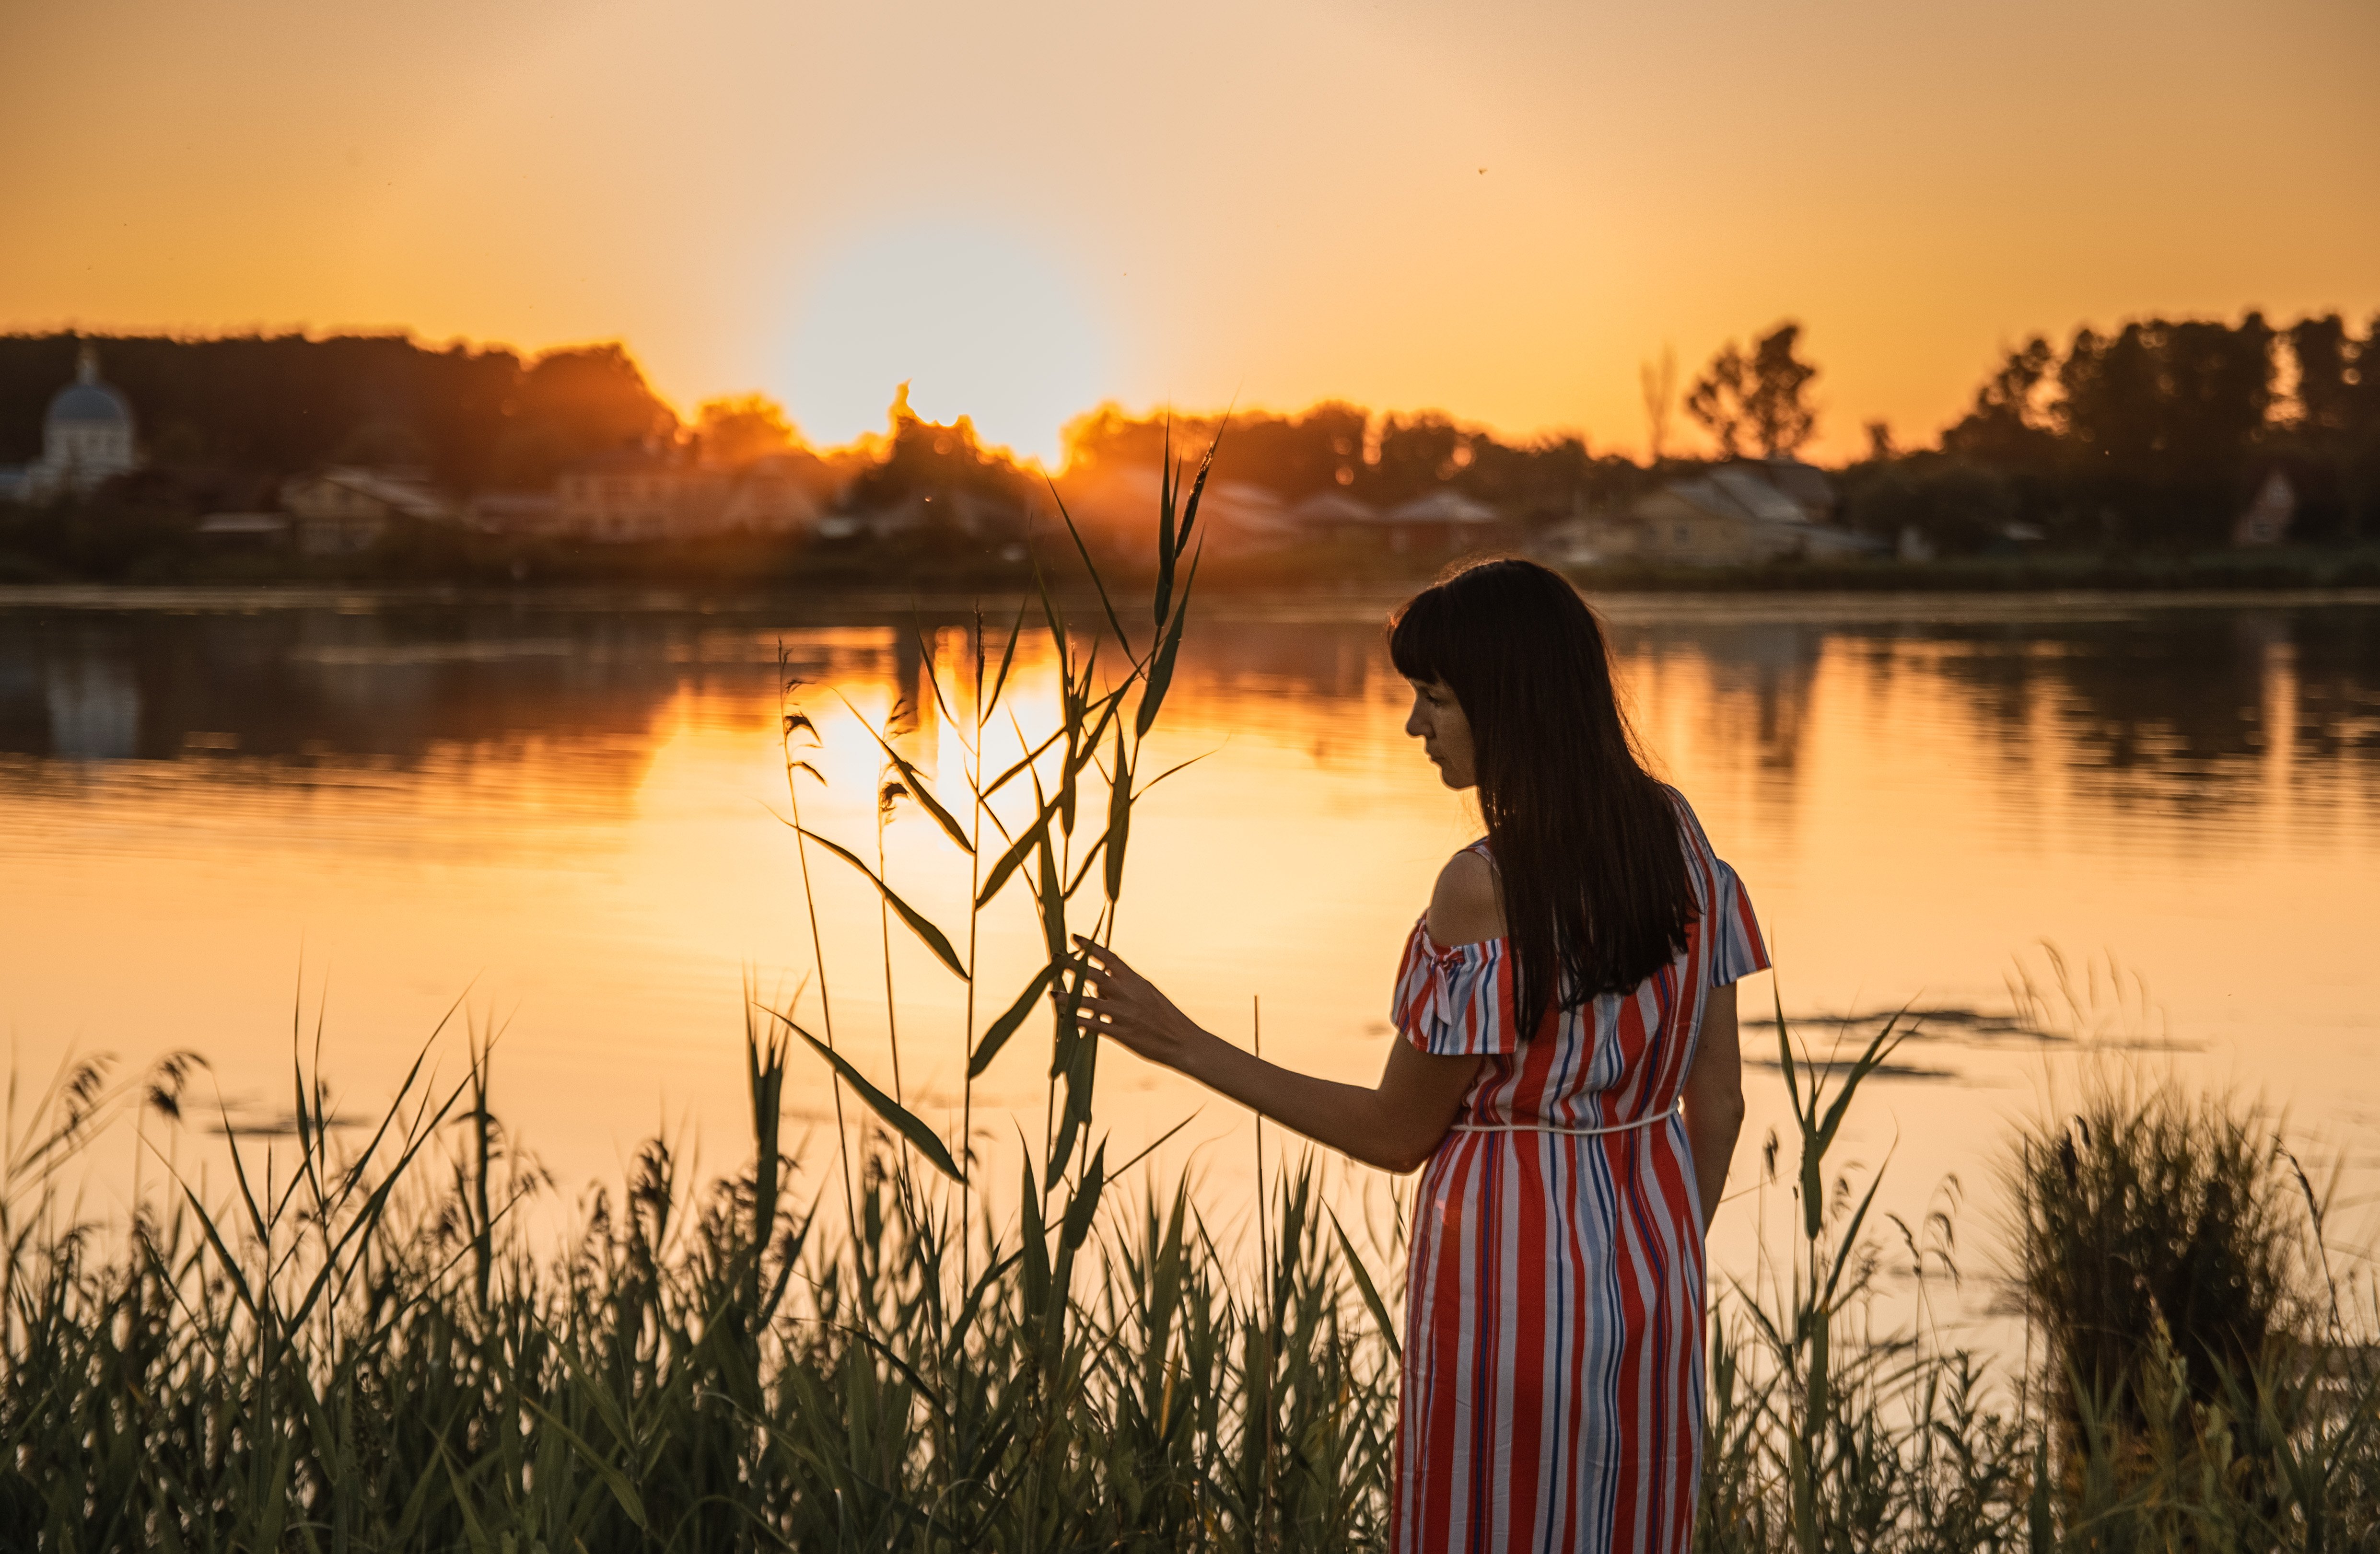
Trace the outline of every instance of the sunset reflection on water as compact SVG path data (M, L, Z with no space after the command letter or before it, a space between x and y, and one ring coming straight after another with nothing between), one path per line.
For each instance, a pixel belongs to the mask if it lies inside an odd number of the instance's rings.
M902 749L958 802L971 627L955 616L781 625L765 616L404 606L366 600L304 610L0 609L0 1002L29 1077L74 1050L207 1054L236 1118L269 1123L286 1089L293 1005L325 1010L325 1063L352 1113L370 1112L444 1012L500 1027L498 1108L566 1184L605 1175L655 1127L698 1131L706 1171L730 1170L744 1150L741 989L820 1010L777 737L779 649L824 737L802 819L873 859L878 753L851 719L916 711ZM1640 735L1747 881L1771 939L1788 1014L1936 1011L1852 1124L1852 1154L1872 1165L1894 1149L1888 1201L1916 1209L1950 1172L1977 1197L2008 1123L2071 1074L2073 1045L2010 1026L2010 972L2047 977L2056 945L2116 1045L2171 1044L2174 1062L2285 1102L2320 1154L2380 1121L2371 939L2380 827L2380 604L1623 598L1604 601ZM1198 1018L1245 1041L1259 999L1268 1056L1349 1079L1378 1070L1393 961L1439 865L1477 830L1402 733L1406 691L1380 650L1377 604L1263 610L1217 603L1196 627L1143 772L1201 757L1150 795L1135 823L1117 944ZM1203 1171L1222 1224L1245 1207L1250 1131L1228 1107L1113 1052L1100 1069L1101 1120L1121 1156L1196 1112L1158 1163ZM814 853L838 1038L889 1087L875 900L844 866ZM952 1120L964 1076L963 987L894 925L905 1099L934 1122ZM910 806L886 833L892 882L954 935L965 925L965 860ZM997 1152L1042 1129L1047 1020L1014 1043L977 1088L978 1143ZM1041 941L1020 889L987 918L978 1029L1033 974ZM1053 726L1057 691L1047 641L1027 635L1011 696L1027 731ZM1774 1071L1755 1067L1738 1184L1785 1111ZM797 1059L795 1131L832 1126L820 1071ZM1750 1215L1721 1221L1718 1261L1749 1262ZM1004 708L988 739L995 765L1014 750ZM1773 1057L1774 1028L1752 1027L1747 1052ZM1746 1014L1767 1007L1767 979L1747 983Z

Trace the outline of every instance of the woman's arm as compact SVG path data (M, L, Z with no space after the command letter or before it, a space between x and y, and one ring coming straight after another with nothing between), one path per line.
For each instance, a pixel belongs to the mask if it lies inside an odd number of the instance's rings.
M1395 1041L1378 1086L1368 1087L1320 1079L1268 1062L1196 1026L1169 999L1108 949L1077 936L1080 961L1099 992L1082 999L1086 1027L1113 1038L1145 1059L1176 1070L1314 1140L1379 1169L1406 1173L1425 1163L1453 1123L1481 1063L1478 1056L1443 1057L1421 1052L1403 1040Z
M1695 1058L1683 1087L1684 1120L1699 1187L1703 1222L1707 1232L1720 1200L1745 1111L1742 1087L1736 985L1731 984L1712 989L1706 999Z

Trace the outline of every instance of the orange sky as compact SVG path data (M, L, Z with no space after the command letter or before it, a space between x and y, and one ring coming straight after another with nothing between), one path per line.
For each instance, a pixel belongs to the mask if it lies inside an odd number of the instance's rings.
M1360 2L763 4L760 0L431 0L382 7L232 0L181 6L87 0L1 7L0 328L395 327L533 346L622 337L682 407L716 393L764 389L826 441L875 422L900 376L929 416L973 411L993 440L1047 450L1065 412L1096 399L1295 407L1330 395L1390 407L1439 407L1509 432L1583 428L1599 449L1642 447L1637 364L1673 345L1684 375L1722 341L1797 316L1824 374L1821 457L1849 455L1878 415L1912 441L1956 415L2004 342L2143 312L2380 311L2380 9L2363 0L2005 0L1996 6L1845 0L1827 5Z

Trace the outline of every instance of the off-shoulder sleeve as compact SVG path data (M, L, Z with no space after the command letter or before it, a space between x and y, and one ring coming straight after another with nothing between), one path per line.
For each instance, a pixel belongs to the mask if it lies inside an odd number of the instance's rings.
M1770 966L1770 959L1749 897L1733 868L1713 856L1713 877L1717 884L1709 919L1711 940L1709 949L1710 982L1713 987L1726 986Z
M1502 939L1440 948L1418 924L1408 941L1390 1014L1400 1036L1422 1051L1443 1056L1506 1054L1517 1050L1511 963L1507 945Z

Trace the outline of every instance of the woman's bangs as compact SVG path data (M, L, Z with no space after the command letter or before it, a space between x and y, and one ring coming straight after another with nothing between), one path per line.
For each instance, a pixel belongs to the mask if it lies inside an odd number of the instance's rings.
M1414 597L1392 618L1388 641L1392 662L1400 674L1414 682L1447 684L1442 669L1447 654L1446 631L1448 610L1442 587L1433 587Z

